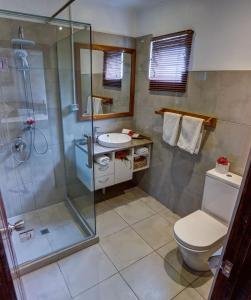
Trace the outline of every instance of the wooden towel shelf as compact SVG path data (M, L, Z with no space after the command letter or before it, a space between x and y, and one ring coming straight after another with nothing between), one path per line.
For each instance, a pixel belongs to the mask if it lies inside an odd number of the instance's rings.
M101 99L103 104L113 104L113 98L102 96L93 95L93 97L98 98L100 98Z
M170 112L180 114L183 116L189 116L204 119L204 125L207 127L216 128L217 118L205 115L188 112L172 109L166 108L162 108L160 109L155 111L156 115L157 114L163 115L165 111L166 112Z

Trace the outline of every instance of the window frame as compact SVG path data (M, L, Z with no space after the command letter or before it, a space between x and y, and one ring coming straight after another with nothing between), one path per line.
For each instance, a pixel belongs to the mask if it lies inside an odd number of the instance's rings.
M188 79L189 67L191 54L192 44L194 32L193 30L186 30L182 31L152 38L150 46L150 53L149 72L148 76L149 80L149 91L163 91L172 92L185 93ZM164 80L151 78L151 74L153 71L154 65L152 65L153 59L153 51L157 51L160 46L168 49L180 47L185 47L184 70L181 74L181 80L177 81L173 80ZM154 49L154 43L156 43L155 50ZM178 65L174 65L175 68ZM168 75L168 72L165 74Z
M119 51L104 51L103 71L103 86L108 87L117 88L121 88L122 84L123 74L123 51L117 52ZM107 71L108 59L110 59L109 54L115 55L119 55L121 56L121 60L120 65L121 63L120 72L121 74L120 78L116 79L117 78L108 78L106 77Z

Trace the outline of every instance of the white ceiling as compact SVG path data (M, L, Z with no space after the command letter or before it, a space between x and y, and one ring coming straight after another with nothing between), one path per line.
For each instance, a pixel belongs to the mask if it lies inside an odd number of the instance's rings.
M91 2L94 4L98 4L103 6L106 5L114 7L129 9L135 9L137 10L146 8L151 7L165 1L166 0L92 0ZM75 0L81 2L81 1L85 2L85 0Z

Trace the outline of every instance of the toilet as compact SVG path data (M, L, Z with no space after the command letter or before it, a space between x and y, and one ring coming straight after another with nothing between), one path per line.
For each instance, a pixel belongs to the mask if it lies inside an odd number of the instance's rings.
M174 236L184 261L191 269L198 271L209 271L208 261L209 257L222 246L224 241L233 212L241 183L242 177L232 173L224 174L218 173L214 168L206 173L205 183L201 210L198 210L177 221L174 226Z

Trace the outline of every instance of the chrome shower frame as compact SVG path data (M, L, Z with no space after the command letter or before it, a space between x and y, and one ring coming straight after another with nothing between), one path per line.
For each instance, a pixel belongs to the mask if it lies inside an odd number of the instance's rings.
M35 260L30 262L19 265L19 270L21 275L28 273L44 266L50 264L76 252L95 244L100 240L96 234L83 217L74 206L68 196L65 189L65 202L75 220L77 220L80 227L90 233L90 236L84 240L80 242L70 246L54 252L48 255ZM76 0L72 0L74 1L69 1L58 11L52 17L40 16L32 14L29 14L0 9L0 17L10 18L23 20L28 21L33 21L44 24L48 23L52 25L60 25L71 28L71 26L77 29L82 29L86 27L90 28L91 33L91 25L87 23L65 20L59 18L55 18L58 14ZM25 80L27 76L26 70L19 70L23 72L24 82L28 83ZM24 37L22 30L20 30L19 35L19 39ZM28 125L24 130L28 131L32 131L32 126L28 127ZM30 97L27 91L28 87L26 85L25 97ZM17 45L18 40L17 38L16 45ZM30 40L23 40L28 42ZM29 105L27 109L29 112ZM96 219L94 221L96 224ZM65 175L66 177L66 170Z

